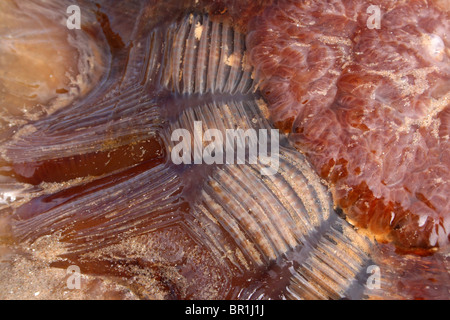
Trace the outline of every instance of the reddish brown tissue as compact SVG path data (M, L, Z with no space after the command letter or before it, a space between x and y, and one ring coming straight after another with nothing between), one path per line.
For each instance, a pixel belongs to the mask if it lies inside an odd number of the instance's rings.
M251 59L261 80L260 88L269 105L271 120L281 129L290 134L290 138L297 148L308 156L317 171L331 185L335 202L359 226L368 228L382 239L394 241L397 245L408 248L448 246L450 226L450 183L449 131L450 119L450 49L449 44L450 24L449 13L443 3L418 0L410 1L376 1L344 0L340 1L278 1L264 10L263 14L250 21L247 39ZM374 12L371 5L380 9L379 29L374 26Z

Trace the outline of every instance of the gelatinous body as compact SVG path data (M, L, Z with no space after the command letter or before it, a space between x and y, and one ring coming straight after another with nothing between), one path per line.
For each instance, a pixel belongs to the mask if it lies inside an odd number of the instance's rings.
M95 291L100 298L197 299L233 298L248 299L332 299L445 297L448 293L449 278L447 258L442 250L431 257L397 256L391 246L378 244L370 233L358 232L335 208L329 186L316 172L310 163L311 155L298 152L286 136L273 132L273 115L285 116L267 90L285 90L279 99L289 99L291 92L282 82L272 86L260 63L264 63L263 57L254 56L259 44L252 29L252 15L265 15L282 3L256 2L252 4L188 2L150 3L131 1L112 6L106 3L96 6L86 3L86 8L95 18L82 29L98 41L108 45L109 51L102 59L109 62L109 69L88 93L56 112L32 121L28 120L0 144L0 232L1 282L5 289L0 291L0 297L15 297L12 288L20 283L8 280L8 273L23 277L25 272L33 272L39 280L34 285L24 284L20 292L24 297L38 285L48 288L42 295L64 297L66 280L60 271L74 265L80 267L83 276L81 293L70 298L90 298ZM266 132L279 143L278 152L258 153L255 158L239 158L237 147L214 149L214 157L231 160L219 163L205 163L205 153L212 142L218 147L220 140L200 140L212 129L225 140L231 136L228 130L240 130L249 134L240 141L250 156L254 141L251 132ZM318 85L332 64L322 56L341 50L317 44L309 61L314 61L314 70L307 75L297 74L298 80ZM193 145L185 155L190 163L175 163L173 153L181 144L172 134L180 129L189 137L184 143ZM296 56L284 61L285 82L290 79L287 74L304 62L290 48L281 53ZM373 265L381 269L381 287L367 287ZM414 277L404 267L391 268L390 263L403 264L424 268L423 274ZM417 285L415 290L405 290L399 280ZM276 171L266 170L276 162ZM285 34L279 33L280 44ZM337 39L327 38L327 44Z

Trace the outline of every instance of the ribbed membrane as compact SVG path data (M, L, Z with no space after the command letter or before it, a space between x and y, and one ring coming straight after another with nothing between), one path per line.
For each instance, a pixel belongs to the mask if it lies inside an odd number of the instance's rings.
M262 176L257 165L227 165L219 169L210 177L201 193L201 197L196 206L195 216L210 228L212 224L230 237L245 258L245 262L240 262L246 266L267 266L270 261L275 261L287 252L306 242L311 234L315 233L320 226L329 218L331 210L329 196L319 180L311 181L311 177L301 171L308 167L303 158L299 157L295 160L290 156L290 150L281 150L280 171L272 176ZM290 174L295 173L297 179L291 179Z
M359 234L344 220L337 216L332 207L331 197L326 187L315 173L303 155L286 146L281 146L279 154L279 167L275 175L261 175L261 162L249 164L248 159L245 165L228 164L215 168L207 178L195 204L192 213L203 231L197 233L208 239L203 241L219 259L225 259L229 265L242 271L269 268L274 261L288 261L300 267L292 269L290 283L283 294L289 299L328 299L352 297L361 297L364 287L365 271L370 259L371 242ZM175 143L169 139L169 133L178 128L184 128L194 137L195 135L194 121L201 121L201 132L197 132L197 136L201 138L208 129L217 129L226 136L225 132L228 128L247 130L270 129L270 126L261 114L257 102L245 101L217 102L186 110L172 125L165 138L169 151ZM260 291L256 290L246 298L254 297ZM195 138L190 143L195 146Z
M289 299L355 299L361 299L365 286L365 281L368 277L367 268L371 261L369 254L371 250L372 243L366 238L360 235L345 221L337 217L321 234L314 247L310 249L300 266L293 270L289 285L286 290L286 297Z
M212 102L188 109L169 126L163 133L163 139L167 147L168 154L171 154L172 150L177 144L182 143L186 150L190 149L192 153L191 158L192 163L203 163L201 157L208 146L213 143L217 147L214 149L222 154L222 163L226 163L226 152L227 146L246 148L247 156L249 153L248 147L256 147L258 143L259 130L265 130L267 142L271 140L271 128L266 120L260 113L258 105L254 97L251 96L240 100L230 100L226 102ZM179 129L187 130L187 134L183 134L183 139L174 134ZM207 134L217 129L220 135L213 138ZM237 149L229 150L232 151L237 154ZM183 140L185 135L188 140Z
M83 191L68 197L63 193L52 196L44 196L40 199L32 200L46 202L46 198L60 204L38 214L31 212L26 207L18 210L15 215L14 234L20 241L33 241L43 235L62 231L63 240L73 244L71 250L80 250L86 247L90 249L119 241L116 237L125 234L140 234L146 231L160 227L168 223L173 223L181 217L173 214L182 206L178 195L181 189L178 177L168 166L160 165L130 178L106 179L86 186ZM152 188L147 187L152 184Z
M160 45L160 36L163 40L162 58L160 81L161 85L176 93L189 95L194 93L203 94L207 92L215 94L225 93L232 94L245 94L255 90L252 75L252 68L247 64L245 56L245 39L244 35L236 31L227 23L219 21L211 21L206 15L190 14L179 23L171 24L165 34L161 34L159 30L152 34L153 45ZM154 74L152 68L149 74Z
M103 102L82 106L80 111L77 106L69 112L64 112L23 128L21 132L1 148L0 153L4 159L16 163L23 163L43 161L57 158L65 158L81 154L91 153L111 149L111 146L118 147L154 136L160 125L158 108L154 102L149 98L142 97L142 93L137 89L133 89L120 96L112 97ZM103 144L110 140L110 146Z

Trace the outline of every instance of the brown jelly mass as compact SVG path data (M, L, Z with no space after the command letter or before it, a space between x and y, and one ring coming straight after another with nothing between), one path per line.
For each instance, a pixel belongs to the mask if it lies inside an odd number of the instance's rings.
M358 226L367 227L382 238L392 240L403 247L422 247L445 246L449 241L450 219L449 213L450 175L449 139L450 107L449 13L442 10L442 3L426 1L344 1L279 1L266 7L262 14L250 21L247 39L251 60L261 81L262 92L269 103L272 121L280 128L289 133L297 148L306 153L318 172L331 184L336 202ZM373 12L368 10L369 4L380 7L380 29L367 27Z
M98 151L93 153L80 155L31 163L14 163L12 172L17 180L32 184L38 184L42 182L62 182L77 178L89 176L100 176L142 163L151 160L157 162L161 162L164 157L164 153L158 141L154 139L134 143L130 145L123 146L104 151Z
M304 156L282 141L279 169L275 175L262 177L257 165L174 165L168 158L173 145L169 137L175 128L192 129L192 121L201 119L206 127L231 128L268 128L264 95L276 126L290 134L297 147L306 152L318 172L331 183L337 204L353 218L376 233L388 234L404 247L443 245L442 235L447 236L446 222L448 183L447 144L449 132L447 50L442 52L441 39L447 49L446 24L435 22L447 15L416 0L410 8L394 1L379 3L384 11L381 30L365 30L366 4L361 1L174 1L133 0L115 3L99 0L100 6L83 0L83 12L89 12L80 32L106 50L96 58L109 67L95 88L58 111L33 120L24 119L0 136L0 298L213 299L217 298L246 299L439 298L448 296L448 261L444 251L429 256L397 255L391 245L380 245L360 233L334 212L328 187L323 184ZM81 290L66 290L66 268L72 264L82 268ZM369 265L380 266L382 287L374 291L366 289ZM436 229L435 219L442 219L442 229ZM418 23L405 19L409 15L418 19Z

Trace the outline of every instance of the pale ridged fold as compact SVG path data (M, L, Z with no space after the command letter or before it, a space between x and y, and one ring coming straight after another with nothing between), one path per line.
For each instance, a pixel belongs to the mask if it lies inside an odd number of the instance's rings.
M210 92L214 92L216 87L216 80L218 67L218 63L220 56L220 31L221 25L218 23L213 23L212 26L210 50L209 51L209 58L207 75L207 85L206 90Z
M179 221L181 216L174 215L181 203L179 196L181 188L179 177L173 172L171 167L160 165L128 179L108 181L98 186L94 184L81 193L67 199L57 206L34 217L17 217L14 226L14 234L18 239L31 241L43 235L58 231L71 230L64 236L68 242L72 243L72 250L80 250L86 247L104 246L112 242L117 242L121 234L140 234ZM149 183L156 188L148 188Z
M224 89L224 91L229 92L235 92L238 84L233 80L241 77L244 71L242 66L245 62L243 59L243 48L245 47L245 43L243 35L238 32L231 29L232 34L233 32L233 37L232 41L233 45L232 52L225 63L230 68L228 80Z
M254 83L251 77L252 68L246 62L244 58L245 48L245 40L243 35L237 32L226 23L219 21L211 21L208 17L191 14L183 19L180 24L174 24L170 26L165 38L165 45L163 50L164 61L162 65L161 84L173 92L182 94L205 93L227 93L234 94L239 93L246 94L254 90Z
M59 205L37 216L31 217L17 217L14 232L16 237L23 240L34 239L55 230L61 230L73 223L86 226L70 236L70 242L76 242L84 238L92 240L103 235L113 236L122 233L136 225L146 223L156 228L159 223L151 222L156 216L158 221L164 220L158 212L162 212L177 203L178 197L173 196L179 193L181 189L177 175L170 168L163 165L160 165L128 179L114 179L110 182L107 178L103 184L88 186L81 194L77 194L64 201ZM147 189L149 183L158 188ZM88 226L92 222L92 228Z
M197 58L194 87L195 89L194 91L200 94L205 93L206 85L207 74L208 70L207 66L209 59L209 54L208 56L210 43L209 36L211 27L210 23L205 23L203 23L203 27L201 32L201 36L198 44L198 49ZM207 18L203 18L205 22L207 21Z
M261 176L257 166L243 165L227 165L217 170L206 184L200 202L202 210L198 209L195 214L200 221L206 218L209 222L213 221L233 239L246 258L246 265L267 266L270 262L282 257L285 253L303 244L319 227L302 218L311 214L316 215L323 223L330 214L330 202L313 212L308 213L305 209L293 211L286 203L294 198L297 203L302 203L304 208L308 207L310 201L309 190L304 190L300 193L284 193L277 188L296 190L300 190L294 181L284 180L281 173L275 174L270 180L278 180L278 185L274 186L267 177ZM287 163L282 160L280 164L280 172L292 163ZM305 160L300 158L295 165ZM321 195L325 190L317 190ZM282 154L290 151L282 150ZM206 209L209 215L204 215ZM329 197L326 193L321 196ZM302 175L301 170L296 173ZM313 200L319 202L318 198Z
M162 33L157 29L152 31L148 37L143 37L134 43L130 50L128 60L131 63L128 63L125 73L121 82L121 88L140 87L146 84L154 82L161 63L161 49L163 42Z
M186 129L190 133L192 140L191 146L195 145L194 140L204 136L205 132L209 129L218 129L222 134L224 145L226 142L226 133L228 129L240 129L246 131L249 129L263 129L270 130L270 127L266 119L260 115L257 103L251 99L236 101L232 100L225 102L213 102L197 107L188 109L165 130L163 137L166 143L167 149L169 154L174 146L179 141L172 141L171 137L173 132L178 129ZM201 122L202 132L195 133L195 121ZM202 147L210 143L204 141ZM239 140L242 144L245 142ZM252 140L255 144L257 142Z
M196 53L198 50L198 45L196 39L196 27L199 22L200 16L194 16L192 23L192 27L190 28L188 36L186 40L186 46L185 53L183 61L183 65L182 78L183 82L182 83L183 87L182 91L192 95L195 82L194 71L196 67Z
M354 298L361 298L361 296L351 297L352 291L362 293L364 287L364 283L358 282L358 277L367 278L366 270L371 260L369 254L372 243L366 238L360 235L344 220L337 218L321 235L314 248L309 251L307 257L298 268L294 269L290 284L287 289L287 298L292 299L331 299Z
M82 120L78 115L78 111L64 112L23 128L21 132L0 148L0 154L5 160L17 163L45 161L56 158L61 158L107 150L103 144L106 141L110 141L109 145L117 147L146 139L155 135L160 126L159 111L152 99L143 98L140 90L132 89L122 95L109 98L104 101L94 105L79 107L85 109ZM140 121L131 120L136 118Z
M202 235L208 238L204 240L210 247L210 251L240 270L251 270L255 268L266 268L274 261L287 258L290 252L297 252L293 261L301 266L293 271L290 287L286 288L286 298L298 299L319 298L325 299L346 297L347 292L358 291L361 286L357 279L358 275L364 274L364 268L370 259L369 255L371 244L368 239L359 235L348 223L337 216L332 207L332 202L330 194L302 154L281 145L279 156L279 167L275 175L261 175L261 164L229 165L218 166L207 178L197 200L192 213L203 230ZM201 136L208 129L217 129L224 133L226 129L270 129L270 126L261 114L257 102L251 101L212 103L186 110L174 123L168 133L177 128L185 128L194 136L194 121L202 121ZM174 142L170 141L167 133L166 140L170 150Z

